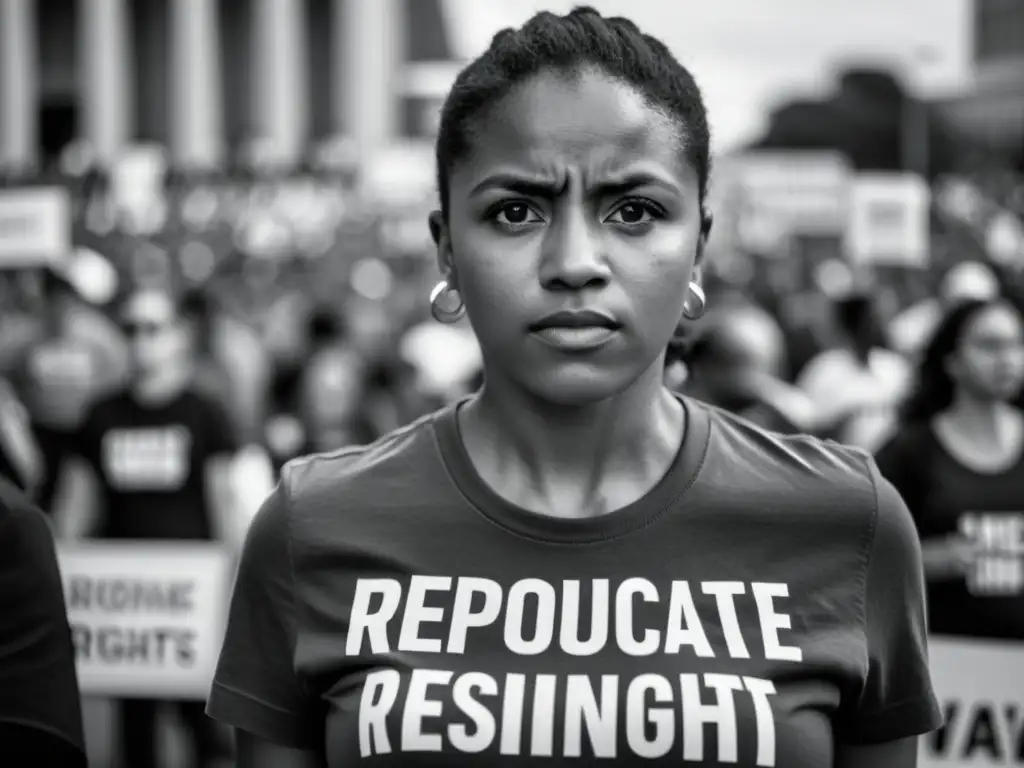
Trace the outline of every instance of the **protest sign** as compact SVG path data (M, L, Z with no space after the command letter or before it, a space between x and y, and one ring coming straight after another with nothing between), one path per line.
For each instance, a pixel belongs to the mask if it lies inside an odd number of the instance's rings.
M731 207L735 208L737 236L741 247L767 255L783 255L786 240L795 235L834 236L841 234L847 226L851 180L854 174L850 162L838 153L826 151L766 151L747 152L727 159L724 177L716 181L716 186L736 186L735 192L723 192L732 198Z
M930 255L930 218L931 192L926 182L915 174L897 173L862 173L855 178L852 188L849 228L846 233L846 245L850 259L858 264L893 265L907 267L927 267Z
M1024 644L950 637L933 637L930 642L931 672L946 723L943 728L923 738L919 758L919 768L1024 768Z
M54 187L10 189L0 191L0 268L17 268L36 267L59 262L67 256L71 247L71 216L70 199L66 190Z
M61 547L58 552L76 657L79 680L83 695L158 698L206 698L222 642L232 571L231 557L218 546L201 542L117 542L85 542Z

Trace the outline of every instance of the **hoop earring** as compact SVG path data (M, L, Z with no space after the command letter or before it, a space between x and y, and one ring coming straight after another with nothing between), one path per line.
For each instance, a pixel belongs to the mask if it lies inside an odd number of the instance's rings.
M688 288L688 294L684 302L683 316L690 320L698 320L703 316L706 310L706 296L700 284L695 281L690 281ZM695 308L691 306L691 297L697 306Z
M465 307L456 290L451 287L446 279L442 279L433 288L430 295L430 311L433 318L437 321L444 324L453 324L462 318L465 314ZM454 294L458 299L458 305L453 309L444 308L439 300L447 294Z

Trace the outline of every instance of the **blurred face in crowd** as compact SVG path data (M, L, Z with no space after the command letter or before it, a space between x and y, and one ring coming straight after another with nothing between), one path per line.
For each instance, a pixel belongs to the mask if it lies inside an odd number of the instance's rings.
M172 298L164 292L153 290L135 292L124 304L121 317L122 327L128 340L129 350L136 374L142 376L165 371L172 367L186 364L189 344L188 326L179 315Z
M1024 384L1024 323L1016 310L1007 304L998 303L979 311L964 327L957 350L949 361L950 373L956 382L974 396L988 400L1008 401L1016 397Z
M694 360L691 366L692 385L688 389L694 396L730 410L741 411L754 403L750 390L750 377L761 375L777 377L782 374L785 361L784 341L781 332L773 320L760 311L744 308L719 310L708 318L708 328L703 343L703 353Z
M581 406L618 394L647 373L660 383L663 353L678 323L703 242L698 174L680 150L679 125L648 106L634 89L597 72L586 72L576 81L554 73L541 74L516 89L484 119L470 154L452 169L447 227L435 216L432 222L442 267L458 288L481 346L489 387L510 385L544 401Z

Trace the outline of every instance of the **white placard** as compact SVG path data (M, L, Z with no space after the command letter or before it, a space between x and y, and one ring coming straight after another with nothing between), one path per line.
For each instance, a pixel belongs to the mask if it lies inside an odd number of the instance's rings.
M740 243L754 251L776 252L790 235L839 235L846 229L849 212L850 185L854 174L849 161L838 152L820 151L766 151L751 152L729 158L725 162L725 178L739 189L731 195L737 207L737 228Z
M233 565L227 553L217 545L200 542L117 542L90 542L60 547L58 553L69 619L76 650L78 678L83 695L158 698L205 698L208 694L223 638Z
M67 190L57 187L8 189L0 191L0 268L26 268L58 263L67 257L71 249L71 213L70 198Z
M851 191L851 204L849 225L846 234L846 248L851 261L860 264L884 264L900 266L925 267L929 262L931 192L926 182L916 174L893 173L870 173L860 175L854 180Z
M946 719L945 728L923 738L919 756L919 768L1024 768L1024 643L1018 643L942 637L932 637L929 649L933 682Z

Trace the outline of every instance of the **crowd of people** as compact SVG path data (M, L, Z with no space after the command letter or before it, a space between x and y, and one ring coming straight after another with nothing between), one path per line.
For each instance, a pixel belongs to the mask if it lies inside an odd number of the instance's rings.
M612 588L619 620L665 599L688 618L658 642L687 661L652 661L643 690L670 702L682 668L682 708L699 707L703 687L728 686L709 659L748 659L749 676L734 679L760 719L759 697L775 696L770 763L759 718L718 741L718 761L765 765L912 766L908 742L941 724L923 654L926 603L931 632L1024 641L1024 326L1014 275L992 264L966 260L921 278L937 289L917 301L893 302L882 273L849 274L837 284L778 288L760 272L740 286L703 259L714 217L701 206L709 181L708 129L700 91L665 47L630 24L583 8L561 18L543 13L518 30L504 32L460 77L443 111L438 146L441 206L429 222L437 250L403 272L395 254L361 254L329 291L306 259L266 259L233 245L199 281L132 279L99 303L77 273L53 266L3 275L0 329L0 474L47 514L59 539L219 540L241 556L230 621L208 712L237 731L244 765L342 764L396 751L402 765L428 765L410 752L443 751L448 765L486 749L528 760L555 750L537 712L564 687L563 666L584 676L615 672L634 695L624 658L659 654L656 630L627 629L616 650L585 651L562 595L560 650L542 640L545 620L556 626L554 584L575 585L576 617L606 615ZM120 756L126 766L158 765L156 701L122 701ZM396 698L427 713L426 685L455 681L431 715L451 724L443 737L392 724ZM424 592L452 590L463 626L449 626L448 656L416 626L428 623ZM181 702L196 765L209 764L225 750L200 702ZM626 724L631 751L650 758L667 755L669 747ZM533 631L508 629L525 589L536 602ZM565 708L582 689L561 696L565 757L581 753ZM534 702L530 746L510 732L523 721L524 697ZM797 715L806 706L830 711L835 732ZM622 166L613 179L590 179L611 152ZM700 765L703 745L687 730L684 755ZM499 717L479 702L504 690L505 711ZM400 637L378 618L407 610ZM796 687L786 664L813 662ZM508 601L504 638L494 627L502 599ZM433 292L425 281L436 260L443 272ZM757 610L737 607L749 587Z
M60 538L217 539L239 548L255 504L276 483L285 464L297 456L368 444L481 387L483 374L477 340L466 328L404 321L385 332L355 332L344 302L313 304L299 291L290 297L292 333L233 310L210 286L175 292L167 287L130 287L104 308L94 306L70 276L56 269L6 276L0 396L0 472L49 514ZM1024 422L1020 408L1024 368L1024 324L1010 283L992 266L972 262L947 271L936 296L885 318L870 284L829 298L811 326L785 325L785 316L711 274L705 281L709 310L669 344L664 380L671 389L731 412L774 433L815 435L874 452L881 472L902 493L922 538L933 632L1022 640L1024 456ZM128 765L154 765L157 736L157 702L134 699L121 703L122 754ZM182 720L191 735L197 766L225 750L199 702L181 703Z

